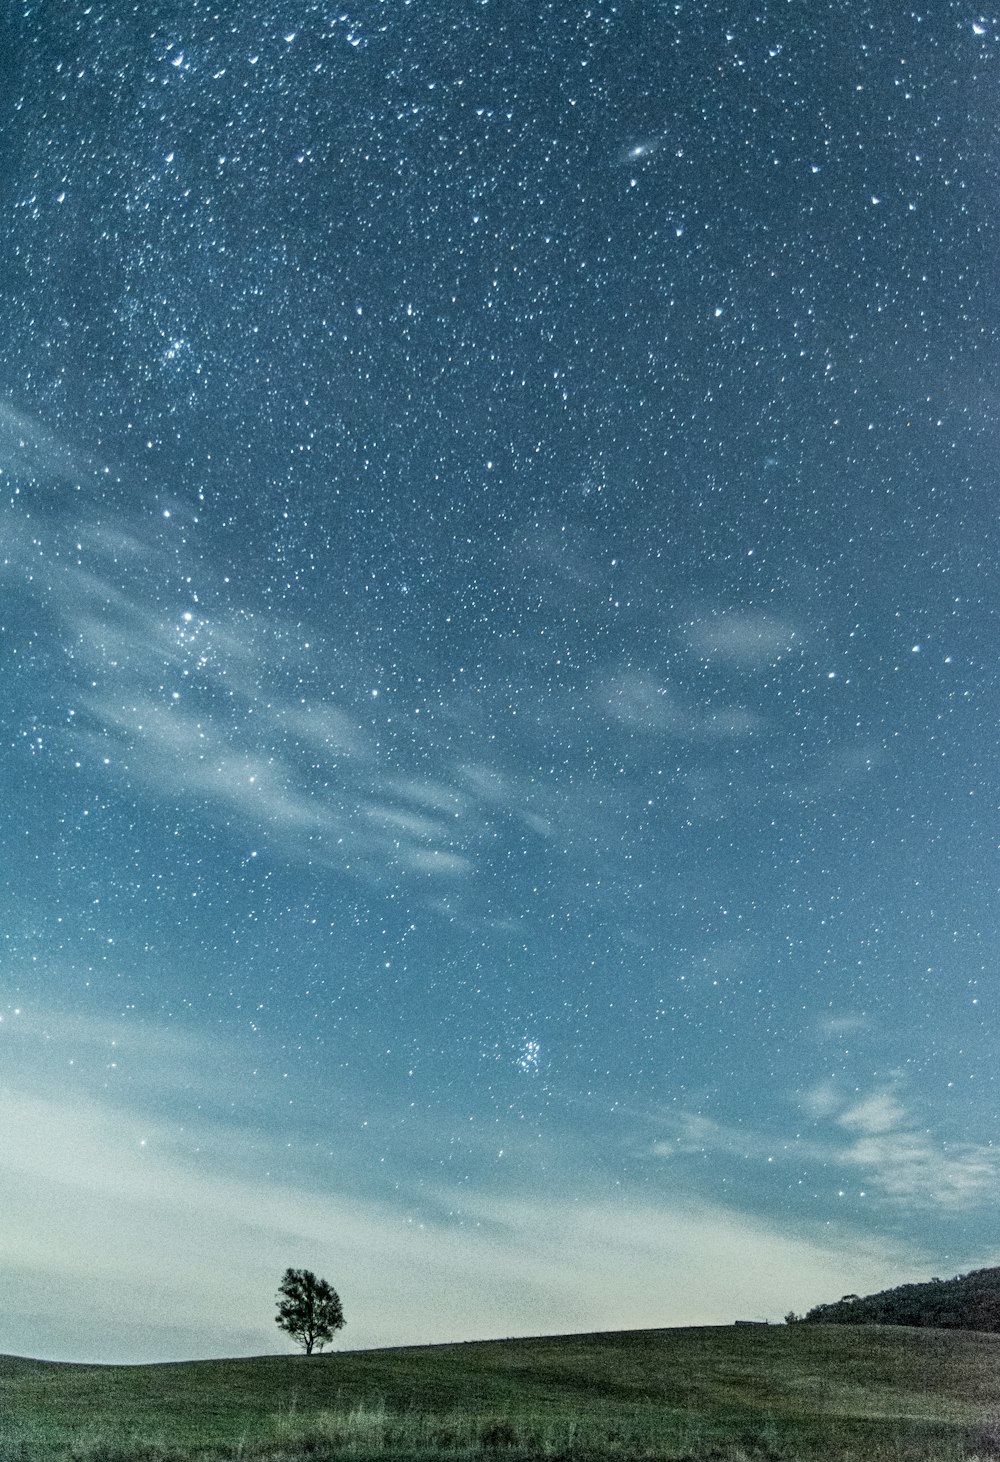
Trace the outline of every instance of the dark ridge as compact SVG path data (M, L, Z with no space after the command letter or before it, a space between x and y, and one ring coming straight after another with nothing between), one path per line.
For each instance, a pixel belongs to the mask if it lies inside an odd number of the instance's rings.
M991 1332L1000 1332L1000 1267L988 1267L971 1271L947 1280L936 1278L920 1283L906 1284L867 1296L847 1295L838 1301L818 1305L802 1316L788 1316L790 1321L813 1324L894 1325Z

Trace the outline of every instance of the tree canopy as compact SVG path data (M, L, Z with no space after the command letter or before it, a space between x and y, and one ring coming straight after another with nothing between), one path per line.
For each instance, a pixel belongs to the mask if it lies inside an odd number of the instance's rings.
M321 1350L345 1324L342 1306L338 1294L326 1280L318 1277L311 1270L290 1268L285 1271L278 1292L278 1310L275 1323L310 1355L316 1349Z
M934 1278L927 1282L906 1284L867 1296L846 1295L839 1301L818 1305L800 1318L799 1323L846 1324L879 1324L1000 1332L1000 1267L978 1269L950 1279Z

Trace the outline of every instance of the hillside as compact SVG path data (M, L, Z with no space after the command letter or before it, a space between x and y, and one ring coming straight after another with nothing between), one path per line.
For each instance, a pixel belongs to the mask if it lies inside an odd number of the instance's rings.
M641 1331L404 1349L132 1367L105 1367L0 1361L0 1459L4 1462L163 1462L167 1459L242 1459L246 1462L329 1462L340 1457L447 1462L494 1458L515 1462L543 1456L588 1462L629 1462L633 1459L837 1459L963 1458L998 1454L988 1418L995 1404L1000 1342L989 1336L894 1329L797 1325Z
M861 1325L865 1324L896 1325L993 1332L1000 1332L1000 1267L980 1269L946 1280L936 1278L923 1283L908 1284L863 1297L849 1295L836 1302L816 1306L801 1318L806 1323Z

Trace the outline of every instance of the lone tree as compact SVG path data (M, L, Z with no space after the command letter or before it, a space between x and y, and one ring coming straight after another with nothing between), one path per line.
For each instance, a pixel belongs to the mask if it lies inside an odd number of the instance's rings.
M287 1268L279 1288L276 1322L309 1356L315 1348L321 1350L345 1324L341 1302L336 1292L328 1282L306 1269Z

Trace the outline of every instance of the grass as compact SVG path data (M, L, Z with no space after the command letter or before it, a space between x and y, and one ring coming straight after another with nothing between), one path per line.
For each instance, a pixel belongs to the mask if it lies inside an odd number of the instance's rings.
M775 1326L642 1331L390 1350L132 1367L77 1366L0 1358L0 1462L330 1462L342 1458L365 1462L530 1462L637 1462L641 1459L713 1459L717 1462L904 1462L1000 1458L1000 1336L880 1327Z

